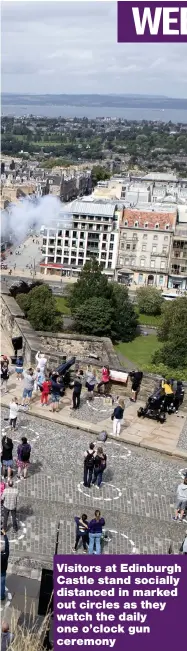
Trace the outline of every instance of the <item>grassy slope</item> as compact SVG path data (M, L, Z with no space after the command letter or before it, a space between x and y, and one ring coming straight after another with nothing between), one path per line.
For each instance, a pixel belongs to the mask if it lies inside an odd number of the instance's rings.
M151 364L152 357L154 353L161 346L157 339L156 335L149 335L147 336L140 336L136 337L133 341L128 343L122 342L116 346L117 353L119 352L131 361L142 368L146 366Z
M67 299L63 297L55 297L57 308L61 313L66 315L70 315L70 309L67 304Z

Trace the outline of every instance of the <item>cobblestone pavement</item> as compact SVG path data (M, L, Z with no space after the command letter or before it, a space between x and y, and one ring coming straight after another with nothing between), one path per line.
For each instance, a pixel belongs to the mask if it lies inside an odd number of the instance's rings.
M86 390L83 390L81 397L81 405L80 410L71 410L71 417L79 420L88 421L92 423L101 423L108 418L109 418L113 411L117 401L117 395L115 398L115 404L112 405L112 400L107 398L96 396L95 395L93 400L88 399L88 394ZM127 397L125 401L125 407L129 406L131 400Z
M187 450L187 417L184 421L184 422L183 428L180 434L178 442L177 447L182 448L185 450Z
M93 486L90 490L82 487L83 454L92 438L80 430L72 429L31 416L26 413L20 413L18 421L18 429L13 435L15 456L18 441L23 434L27 435L32 447L31 467L26 481L16 479L19 494L18 507L19 530L17 535L13 533L11 524L8 532L11 552L10 563L14 570L18 572L20 567L26 567L32 571L39 569L44 564L50 567L55 548L57 525L60 520L59 553L70 553L74 540L75 530L73 517L86 511L90 519L93 515L95 508L99 507L106 520L106 529L109 533L109 542L104 545L104 553L167 553L171 542L175 553L179 552L179 547L184 537L185 522L180 524L172 521L172 515L174 511L176 488L180 481L182 461L132 446L110 440L105 445L108 460L107 469L104 475L104 483L100 490ZM8 409L2 408L2 429L8 432Z

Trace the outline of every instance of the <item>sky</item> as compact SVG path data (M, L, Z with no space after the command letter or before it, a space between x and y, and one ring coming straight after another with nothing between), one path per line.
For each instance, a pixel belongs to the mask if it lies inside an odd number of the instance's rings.
M42 2L25 0L21 2L3 0L2 5L2 92L28 94L57 94L106 93L163 95L187 98L187 44L117 44L117 2L91 0L72 2L70 0L57 2L53 0Z

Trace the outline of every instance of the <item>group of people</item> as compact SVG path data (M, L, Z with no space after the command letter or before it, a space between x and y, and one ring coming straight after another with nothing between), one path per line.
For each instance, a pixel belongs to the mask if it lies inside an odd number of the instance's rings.
M95 512L95 517L89 522L86 514L82 514L82 516L74 518L76 525L76 535L75 544L72 550L73 552L77 551L80 540L82 541L83 549L83 553L96 554L101 554L101 543L103 528L105 525L105 521L101 514L100 510L97 509Z
M83 482L84 486L90 488L91 484L95 484L98 489L102 483L103 473L106 468L107 462L107 456L102 447L97 448L95 443L90 443L89 448L85 451L84 458L84 471Z

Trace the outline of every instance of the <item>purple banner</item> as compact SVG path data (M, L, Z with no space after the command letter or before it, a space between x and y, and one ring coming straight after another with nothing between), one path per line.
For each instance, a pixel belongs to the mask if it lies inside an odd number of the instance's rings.
M187 2L166 2L140 1L138 2L134 1L118 1L118 42L123 43L127 42L131 43L142 42L148 43L155 42L176 42L178 43L187 42Z
M80 556L66 556L54 556L54 651L65 648L69 646L74 649L92 647L109 648L118 651L161 651L167 648L171 651L185 647L185 630L187 595L187 560L182 556L138 556L95 555L86 557Z

